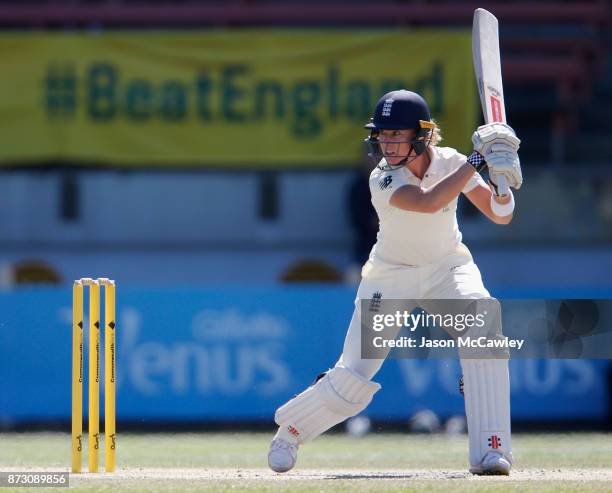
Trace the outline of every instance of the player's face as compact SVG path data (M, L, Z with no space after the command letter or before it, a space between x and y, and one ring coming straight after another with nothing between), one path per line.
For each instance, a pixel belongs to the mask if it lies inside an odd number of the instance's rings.
M415 137L416 133L414 130L381 130L381 131L378 137L381 147L381 149L388 164L392 166L399 164L404 158L412 155L416 155L410 143L411 140Z

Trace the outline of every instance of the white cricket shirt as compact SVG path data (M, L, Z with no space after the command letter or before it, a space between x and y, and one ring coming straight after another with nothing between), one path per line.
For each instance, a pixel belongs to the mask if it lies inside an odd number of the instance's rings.
M369 184L373 203L379 218L379 230L376 243L373 248L368 262L370 269L379 266L418 266L433 263L454 252L461 243L462 236L459 230L456 216L457 198L436 213L422 213L402 210L388 204L392 194L399 188L405 185L415 185L425 189L429 188L457 169L466 162L466 156L451 148L431 146L430 151L431 163L422 181L405 166L394 170L385 171L377 167L371 172ZM484 180L476 172L464 188L463 193L469 192L480 183L485 184ZM382 160L381 165L387 164Z

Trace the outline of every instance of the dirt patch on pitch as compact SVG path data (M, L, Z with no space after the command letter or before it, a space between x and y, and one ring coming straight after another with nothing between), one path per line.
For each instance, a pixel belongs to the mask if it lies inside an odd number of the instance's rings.
M132 479L137 480L184 480L188 481L199 480L207 481L234 480L253 480L287 482L309 480L331 481L336 480L388 480L392 481L413 480L437 480L468 479L476 481L540 481L544 480L583 481L612 481L612 469L516 469L509 477L491 476L474 476L464 471L432 470L373 471L357 470L298 470L283 474L277 474L265 469L212 469L133 468L129 469L121 469L111 474L87 474L71 475L71 480L82 481L111 480L115 479L120 480Z

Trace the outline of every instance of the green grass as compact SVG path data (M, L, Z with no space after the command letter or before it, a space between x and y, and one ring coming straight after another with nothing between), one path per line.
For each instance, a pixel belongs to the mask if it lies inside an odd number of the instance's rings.
M363 439L354 439L341 434L327 435L302 448L296 472L305 474L274 475L267 472L266 455L270 434L250 433L218 433L182 434L120 434L118 438L118 475L71 475L71 491L186 492L196 491L225 492L358 492L504 492L508 491L561 492L577 492L612 491L612 434L577 434L515 435L513 440L517 472L509 478L478 478L467 474L467 437L423 436L396 434L372 434ZM0 434L0 470L23 468L30 470L66 470L70 462L70 435L57 433Z

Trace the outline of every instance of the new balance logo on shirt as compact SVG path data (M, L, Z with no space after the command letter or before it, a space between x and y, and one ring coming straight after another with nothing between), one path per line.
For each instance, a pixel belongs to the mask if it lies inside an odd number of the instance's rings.
M378 184L381 190L385 190L386 189L391 185L392 181L392 177L391 175L387 175L387 176L380 180Z

